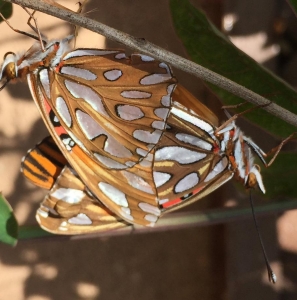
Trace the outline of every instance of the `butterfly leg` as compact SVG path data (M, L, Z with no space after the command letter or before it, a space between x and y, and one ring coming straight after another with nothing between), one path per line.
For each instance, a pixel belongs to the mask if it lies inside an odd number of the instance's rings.
M29 20L28 18L27 24L37 35L40 42L41 48L43 52L45 51L44 46L46 43L46 38L44 37L42 37L42 35L40 31L37 23L37 19L34 16L34 15L36 11L33 11L31 14L30 12L26 7L22 7L27 13L29 16ZM31 24L31 22L33 19L34 25Z
M224 128L233 121L234 121L239 117L256 109L260 108L265 107L271 104L273 102L269 101L271 102L255 106L244 111L236 114L232 116L220 126L216 129L215 134L216 134ZM241 103L243 104L239 104L239 106L244 104L246 103Z
M269 152L264 155L267 156L267 157L273 154L273 156L268 163L265 164L266 167L269 167L274 161L278 155L284 145L291 140L295 138L294 137L297 133L297 132L293 132L292 134L285 139L276 147L270 150Z
M226 109L234 109L244 105L250 102L246 101L235 105L225 105L220 108L223 109L225 110Z
M0 11L0 16L3 20L13 31L23 35L27 36L36 40L40 40L38 39L40 38L27 32L22 31L14 28L9 22L3 15Z
M87 2L86 0L85 0L81 2L79 2L77 3L79 7L78 8L76 12L77 14L81 14L84 7ZM78 33L79 27L77 25L73 25L74 27L74 38L75 36L74 43L74 48L76 48L76 39L78 35Z

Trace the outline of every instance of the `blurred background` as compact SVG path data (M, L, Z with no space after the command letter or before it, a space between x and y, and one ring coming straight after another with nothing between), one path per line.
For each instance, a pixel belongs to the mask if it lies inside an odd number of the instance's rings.
M0 244L0 299L52 300L73 299L127 300L192 299L217 299L240 300L251 299L289 300L297 298L297 209L281 213L264 214L258 216L265 246L273 268L279 279L277 285L268 283L264 261L251 217L221 224L169 231L111 237L70 239L62 237L52 237L19 241L15 248ZM296 52L296 18L284 1L272 0L191 0L194 7L203 9L214 24L228 35L233 43L249 55L296 87L297 83L296 70L297 59ZM19 172L20 162L25 153L48 134L32 99L26 82L9 85L1 91L0 114L0 179L2 192L12 205L20 225L36 224L35 213L45 193L27 182ZM174 28L168 0L120 0L88 1L84 11L87 16L137 37L143 38L184 57L188 55ZM248 194L239 189L229 182L206 198L184 210L189 211L216 209L225 206L248 206ZM175 69L177 79L218 114L222 115L220 102L201 81L190 75ZM27 50L33 42L30 38L14 33L5 23L1 23L0 57L9 51L19 52ZM53 17L37 13L37 18L41 31L50 39L62 38L73 32L73 27ZM120 48L124 46L109 41L97 34L81 29L78 36L77 47ZM240 120L239 124L249 136L256 140L263 149L268 150L277 143L275 139L244 120ZM27 14L15 5L13 15L9 22L16 28L28 32ZM58 2L73 10L77 10L76 0ZM255 198L256 204L266 200Z

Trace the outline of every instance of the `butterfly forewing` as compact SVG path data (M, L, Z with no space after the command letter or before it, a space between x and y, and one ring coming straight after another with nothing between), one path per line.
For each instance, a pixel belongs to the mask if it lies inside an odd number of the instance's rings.
M171 94L174 89L175 81L167 65L141 55L134 55L130 58L125 58L124 53L116 51L103 51L88 49L81 49L68 53L53 72L44 68L29 75L29 83L33 94L48 128L69 162L96 197L102 201L107 207L128 221L145 225L154 224L160 214L152 171L152 164L154 148L159 141L165 128L171 102Z
M104 167L113 168L112 162L120 168L128 168L144 158L138 152L143 151L149 152L154 145L158 142L165 126L170 104L170 95L175 84L167 65L154 61L148 61L146 56L134 55L130 58L125 58L122 52L107 54L103 50L104 55L75 57L63 60L51 84L51 93L57 99L51 99L51 106L57 116L61 118L65 129L75 135L79 140L83 140L85 146L93 157ZM74 50L74 56L83 51L83 55L94 50ZM66 58L73 53L69 52ZM167 98L167 103L163 98Z

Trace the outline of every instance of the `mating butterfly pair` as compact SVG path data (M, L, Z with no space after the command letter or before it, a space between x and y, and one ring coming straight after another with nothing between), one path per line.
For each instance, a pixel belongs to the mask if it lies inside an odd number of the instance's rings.
M83 233L94 230L107 230L105 224L100 226L101 211L107 218L112 217L114 223L125 224L121 220L131 223L152 226L160 215L200 199L219 187L234 176L248 188L257 185L265 192L258 166L253 163L252 148L265 164L263 151L241 132L232 121L220 127L216 116L181 86L176 87L176 81L168 65L159 62L148 56L137 54L128 57L120 50L77 49L69 52L69 43L72 37L68 37L64 39L48 43L43 52L39 43L34 44L25 54L20 57L10 53L6 57L2 66L1 79L7 81L27 76L30 89L44 121L55 142L71 167L67 166L60 177L52 176L51 180L57 182L38 211L37 217L42 227L52 232L66 234ZM26 175L28 169L25 160L22 167ZM43 163L38 169L47 169L48 163ZM28 177L35 176L34 170L30 169Z

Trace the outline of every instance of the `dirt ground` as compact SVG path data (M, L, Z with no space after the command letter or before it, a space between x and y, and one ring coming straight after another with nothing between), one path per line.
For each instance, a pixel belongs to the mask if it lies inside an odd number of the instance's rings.
M72 240L57 238L21 241L14 249L4 245L0 245L0 299L52 300L73 299L127 300L192 299L210 300L215 299L241 300L252 299L288 300L297 298L296 280L297 224L297 211L292 210L281 215L266 216L259 219L268 254L280 281L274 287L267 282L264 263L252 221L244 220L223 225L216 225L170 231L112 237ZM34 216L44 192L34 187L25 180L19 172L20 161L24 153L48 134L33 102L26 83L18 83L1 90L0 115L1 122L0 133L0 179L2 191L12 204L20 224L36 224ZM142 37L162 47L187 58L185 50L174 31L169 9L169 0L140 0L133 2L126 0L102 0L91 2L86 10L97 9L89 15L101 22L138 37ZM261 6L255 1L227 1L209 0L201 1L193 0L192 3L198 7L199 3L210 9L210 14L218 21L218 15L238 14L239 18L237 32L230 32L235 43L244 49L244 39L255 42L249 53L262 63L269 63L269 67L274 67L273 56L275 49L264 46L265 42L257 34L269 26L269 21L277 11L277 1L265 0ZM5 24L1 23L0 56L9 51L17 52L28 49L33 41L12 32ZM209 197L195 204L191 209L202 210L222 203L222 195L226 202L235 198L243 198L247 195L238 195L233 185L229 183ZM42 31L51 39L63 37L73 29L53 17L38 14L38 21ZM123 48L106 40L101 36L82 29L79 34L78 46L102 48L109 47ZM176 70L175 74L184 85L197 95L202 95L204 89L198 79ZM15 7L14 16L10 20L13 26L26 31L27 15L20 9ZM266 25L259 29L255 21L248 32L240 32L241 21L255 20ZM266 7L269 1L270 14L267 20L260 16L267 15L261 9ZM59 2L75 10L75 1ZM253 136L253 127L243 123L249 136ZM285 72L290 79L290 69Z

